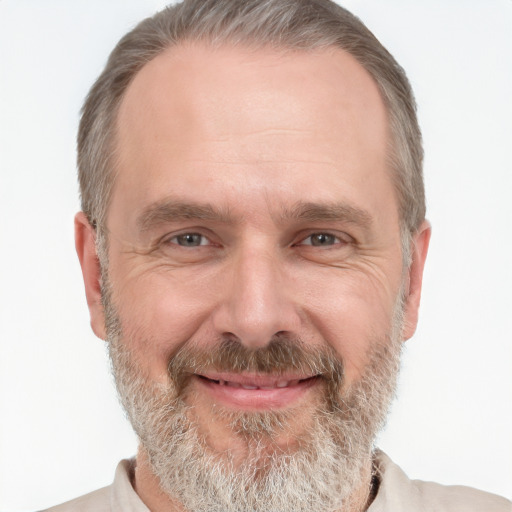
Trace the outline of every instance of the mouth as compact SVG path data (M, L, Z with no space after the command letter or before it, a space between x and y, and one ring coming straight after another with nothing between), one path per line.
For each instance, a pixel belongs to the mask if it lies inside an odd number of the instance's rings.
M210 395L214 401L230 408L246 410L258 410L281 409L289 407L302 398L313 387L319 385L320 375L283 375L275 376L263 375L229 374L225 373L221 374L208 373L203 375L199 374L194 375L199 386Z
M228 379L218 378L218 379L209 377L202 375L196 375L200 378L221 386L227 386L235 388L242 388L248 390L254 390L261 389L266 390L277 389L275 388L281 389L300 384L308 381L312 379L318 378L318 376L314 376L298 378L292 378L286 379L281 377L279 378L257 377L246 377L242 376L236 377L228 377ZM235 378L237 380L227 380Z

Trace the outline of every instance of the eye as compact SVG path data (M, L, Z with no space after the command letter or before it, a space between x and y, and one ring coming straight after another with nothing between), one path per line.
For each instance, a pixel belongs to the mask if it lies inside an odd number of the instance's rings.
M332 246L343 242L337 237L329 233L323 233L315 233L310 235L301 242L301 245L307 245L317 247L325 247Z
M200 234L196 233L184 233L173 237L169 239L169 243L178 245L184 247L195 247L202 246L210 244L209 240L204 236Z

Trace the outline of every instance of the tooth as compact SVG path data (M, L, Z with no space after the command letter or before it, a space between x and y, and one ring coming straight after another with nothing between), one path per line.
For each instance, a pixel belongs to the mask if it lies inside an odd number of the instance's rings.
M240 386L244 389L249 390L255 390L259 388L257 386L247 385L244 385Z
M223 380L219 380L219 385L223 386L224 385L227 383Z
M260 389L265 390L270 390L275 389L275 386L260 386Z
M234 382L226 381L226 385L232 387L236 388L240 388L241 387L239 383Z
M278 381L276 385L279 388L283 388L288 386L289 385L289 381Z
M298 385L299 381L300 380L292 380L294 381L290 381L289 385L292 386Z

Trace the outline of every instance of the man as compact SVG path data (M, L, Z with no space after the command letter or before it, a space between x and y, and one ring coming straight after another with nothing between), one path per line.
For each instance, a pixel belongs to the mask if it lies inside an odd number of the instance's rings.
M422 150L413 97L403 71L365 27L347 11L323 0L188 0L141 23L120 42L86 100L79 135L79 168L83 210L76 218L76 240L94 332L108 342L119 395L141 443L136 460L121 463L112 486L51 510L327 511L510 510L508 501L479 491L411 481L373 444L393 395L402 344L415 330L430 227L426 220L421 170Z

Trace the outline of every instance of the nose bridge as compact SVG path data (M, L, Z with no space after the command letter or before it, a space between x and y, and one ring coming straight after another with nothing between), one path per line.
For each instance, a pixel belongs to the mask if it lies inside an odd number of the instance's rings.
M276 333L283 332L291 333L297 328L298 316L293 303L290 299L289 288L285 275L283 265L283 258L278 248L273 246L269 241L264 238L255 243L244 244L237 252L232 262L233 270L230 283L224 300L219 309L218 320L216 327L219 334L229 334L234 335L245 345L251 348L258 348L267 344Z

